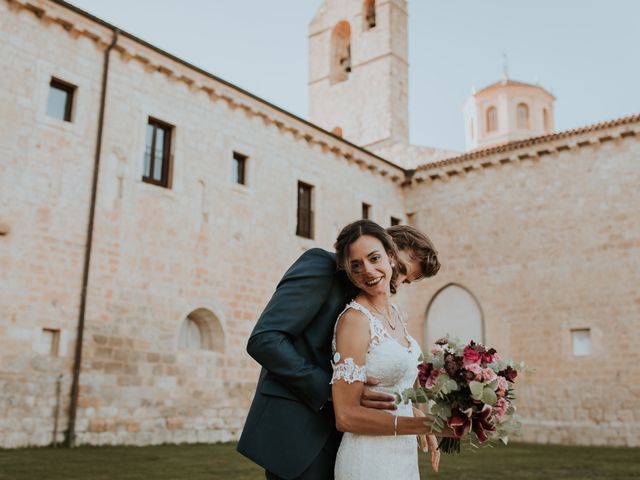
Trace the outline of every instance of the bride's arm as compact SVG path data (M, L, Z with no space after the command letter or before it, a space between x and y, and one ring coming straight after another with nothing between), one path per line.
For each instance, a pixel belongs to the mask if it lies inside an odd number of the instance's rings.
M411 417L397 417L397 424L394 416L386 412L361 406L360 402L364 388L364 383L362 379L348 383L353 379L336 378L335 372L332 388L332 396L336 418L337 429L343 432L377 435L391 435L426 434L431 433L429 428L424 424L424 419ZM348 310L340 319L337 328L336 335L337 351L340 355L340 365L350 358L357 367L365 365L370 336L368 319L360 312L355 310Z

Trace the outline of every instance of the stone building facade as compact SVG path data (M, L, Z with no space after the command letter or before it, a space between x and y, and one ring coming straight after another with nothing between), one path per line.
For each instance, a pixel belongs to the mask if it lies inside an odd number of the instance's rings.
M238 437L259 370L245 352L246 339L284 270L302 251L315 245L330 249L339 228L364 214L386 226L392 221L410 222L430 234L440 250L444 268L436 278L406 288L398 297L417 339L438 333L456 313L458 333L478 330L484 341L538 369L536 374L518 380L525 439L541 442L638 445L640 438L639 298L640 236L638 205L640 115L565 132L553 133L460 154L407 144L406 81L401 54L386 52L382 61L359 64L368 35L387 39L373 45L394 45L406 53L406 1L396 0L326 2L310 26L311 71L311 124L62 2L50 0L0 0L1 86L0 237L0 447L46 445L62 439L67 426L79 317L85 318L75 430L78 444L144 444L227 441ZM333 59L315 50L331 48L332 33L341 20L349 23L349 42L344 43L345 26L339 28L336 53L353 51L350 73L332 84L312 58ZM313 110L337 88L357 111ZM91 244L84 315L81 306L87 244ZM363 106L362 88L379 92L384 101ZM57 119L53 92L73 99ZM96 200L92 209L92 182L97 170ZM94 218L90 243L87 231L92 210ZM152 170L162 158L162 172Z

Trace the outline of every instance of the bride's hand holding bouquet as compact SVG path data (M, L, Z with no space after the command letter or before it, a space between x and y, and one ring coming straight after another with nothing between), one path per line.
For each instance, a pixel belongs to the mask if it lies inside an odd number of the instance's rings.
M461 439L468 440L472 446L498 440L507 443L509 434L519 430L520 425L514 417L515 411L515 401L514 382L519 372L512 360L501 360L495 349L486 347L473 341L464 346L446 337L439 340L429 354L423 354L422 361L418 366L419 387L405 390L397 397L397 402L431 403L431 412L427 417L434 431L445 433L446 437L440 441L440 449L445 453L456 453L460 451ZM452 429L456 438L450 438L449 433Z

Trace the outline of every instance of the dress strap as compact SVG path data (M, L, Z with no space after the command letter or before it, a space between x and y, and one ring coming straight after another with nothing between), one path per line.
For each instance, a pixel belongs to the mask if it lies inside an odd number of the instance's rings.
M367 308L354 300L350 304L353 308L360 311L366 315L369 320L370 326L370 348L380 343L383 337L387 337L391 338L384 326L378 318Z
M370 348L380 343L383 337L388 335L384 327L376 317L367 308L356 301L353 300L347 304L343 310L338 316L335 322L332 343L332 352L335 353L337 349L336 340L336 334L338 322L348 309L353 309L359 311L365 315L369 321L370 327Z

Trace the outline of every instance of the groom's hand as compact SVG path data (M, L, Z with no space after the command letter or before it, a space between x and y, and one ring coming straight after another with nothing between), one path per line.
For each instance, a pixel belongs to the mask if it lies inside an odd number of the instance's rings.
M380 392L374 392L367 387L376 386L380 381L373 377L367 377L367 381L360 400L361 405L368 408L371 408L387 410L395 410L397 407L394 396Z

